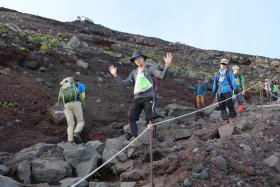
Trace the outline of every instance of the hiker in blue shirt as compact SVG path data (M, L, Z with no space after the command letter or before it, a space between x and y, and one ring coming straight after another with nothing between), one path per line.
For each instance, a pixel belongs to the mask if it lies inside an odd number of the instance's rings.
M232 95L233 91L237 89L237 86L234 75L232 71L227 66L230 62L226 59L222 59L220 62L220 67L219 72L215 73L213 86L212 91L214 98L217 95L220 110L221 110L222 119L224 120L224 124L230 123L229 122L229 118L235 118L237 114L234 108L234 104L232 99L228 99L232 97ZM227 109L228 107L229 113L227 113L226 107Z
M58 98L58 102L64 104L64 111L66 118L68 127L67 128L68 142L82 143L81 132L85 124L84 121L83 114L82 103L84 103L85 96L85 92L86 88L85 85L73 77L67 77L60 82L61 86ZM75 118L77 122L76 126L75 124Z
M158 78L163 79L172 61L172 53L167 53L166 57L164 57L165 62L165 66L162 72L153 65L151 64L146 64L145 61L148 57L143 54L142 52L137 50L133 52L132 56L129 60L137 65L137 68L132 71L126 80L122 80L117 74L117 69L115 66L111 65L109 68L110 73L112 74L117 82L124 87L130 86L134 85L134 98L129 111L129 121L131 132L134 138L138 136L138 129L136 121L138 121L141 113L144 108L146 119L150 124L155 117L154 105L155 97L155 91L153 87L153 76ZM156 126L153 126L153 136L156 137Z
M205 107L204 96L206 93L206 87L203 83L202 85L202 80L200 79L198 79L198 84L195 86L194 93L196 96L196 101L198 110L199 109L202 107L203 108Z

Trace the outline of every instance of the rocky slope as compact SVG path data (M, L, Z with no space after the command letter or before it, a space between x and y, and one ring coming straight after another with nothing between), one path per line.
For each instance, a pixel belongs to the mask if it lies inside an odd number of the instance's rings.
M202 50L178 43L172 43L158 39L114 31L93 23L76 21L65 23L11 10L0 8L0 120L0 165L0 173L27 184L47 183L64 186L78 179L68 177L83 177L86 173L99 165L128 143L128 136L126 116L132 97L132 88L121 89L117 86L107 71L110 64L117 66L121 77L125 78L134 65L129 63L129 57L134 49L140 49L150 58L149 62L162 67L164 53L171 51L174 55L174 63L171 68L167 79L160 81L160 99L157 105L160 113L167 119L193 110L194 100L191 88L198 77L210 82L221 58L228 58L232 65L240 64L250 86L266 77L279 79L280 60L256 56L209 50ZM210 116L201 114L159 125L160 139L155 144L154 162L156 186L279 186L279 151L280 147L279 130L279 107L266 109L263 120L260 115L260 109L252 103L259 102L257 97L248 97L250 105L246 107L247 113L228 126L221 126L219 115L216 111ZM86 126L84 132L85 144L74 146L61 142L66 140L66 124L63 117L52 114L52 107L56 102L60 79L71 75L76 75L87 85L87 96L85 108L85 115ZM85 181L84 186L146 186L149 182L149 167L147 138L145 135L143 140L118 157L111 164L89 179L89 184ZM0 177L0 185L12 182L9 178ZM256 88L246 96L258 94ZM213 101L207 95L207 105ZM108 183L97 184L93 182L103 181ZM143 119L140 124L144 125Z

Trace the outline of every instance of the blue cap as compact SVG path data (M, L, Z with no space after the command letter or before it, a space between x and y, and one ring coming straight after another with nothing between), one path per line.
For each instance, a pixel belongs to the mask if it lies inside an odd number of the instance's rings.
M142 56L144 59L145 61L148 57L144 55L143 54L141 51L137 50L135 51L134 51L130 59L131 62L134 62L134 59L137 57Z

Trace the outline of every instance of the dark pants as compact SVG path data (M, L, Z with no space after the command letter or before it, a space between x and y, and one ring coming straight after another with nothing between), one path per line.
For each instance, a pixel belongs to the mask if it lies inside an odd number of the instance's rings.
M242 89L237 89L236 95L238 96L236 96L237 102L239 105L244 103L244 99L242 93Z
M221 101L223 101L231 97L232 97L232 93L231 92L228 92L224 93L218 94L218 102L222 102L223 103L219 103L219 107L221 111L222 119L224 120L228 120L230 116L230 118L236 117L236 112L234 108L234 104L232 100L233 99L230 99L224 102ZM226 106L229 110L229 114L227 113L226 108Z
M143 109L144 109L146 118L147 121L152 122L155 117L154 104L154 99L151 97L147 97L145 98L140 98L134 99L131 105L128 116L129 117L129 121L131 132L134 137L137 137L138 135L138 129L136 121L140 120L139 119L139 117ZM155 132L155 127L157 126L153 126L154 128L154 134Z

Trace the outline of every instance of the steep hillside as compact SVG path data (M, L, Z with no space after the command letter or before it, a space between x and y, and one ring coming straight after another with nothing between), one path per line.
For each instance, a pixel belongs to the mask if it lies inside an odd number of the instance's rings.
M117 66L119 74L124 80L135 66L128 61L135 48L141 50L149 57L148 62L155 64L162 68L164 64L163 56L168 52L172 52L174 57L171 67L165 80L159 80L159 92L160 98L157 104L158 110L168 119L175 116L166 114L165 106L169 104L176 104L190 108L195 106L195 100L192 89L198 78L204 79L210 89L213 74L219 67L220 58L228 58L231 65L239 65L248 85L253 85L267 77L279 80L280 76L280 60L257 56L212 50L203 50L179 43L173 43L155 38L115 31L91 22L61 22L37 16L22 13L4 8L0 8L0 147L0 164L8 164L12 169L8 175L17 179L16 174L19 154L13 154L38 143L48 143L52 145L48 152L38 156L43 158L54 155L60 158L65 157L58 149L64 146L57 144L66 140L66 122L56 123L50 118L49 109L56 104L60 81L67 76L77 76L87 87L84 115L86 124L83 134L85 143L89 141L98 140L104 143L107 139L118 138L127 133L122 127L127 124L127 113L133 97L131 88L120 88L114 81L108 70L110 64ZM267 109L263 120L260 115L261 110L255 104L260 104L259 97L259 88L257 87L246 94L247 102L252 105L246 105L246 114L232 124L233 133L226 137L222 137L218 132L221 122L201 113L187 121L181 120L168 124L170 129L187 129L188 136L183 138L168 137L158 142L159 158L155 164L155 174L157 186L185 186L185 179L191 181L193 186L280 186L278 164L272 169L264 164L263 160L280 151L279 126L279 108ZM135 154L130 157L135 160L120 166L116 165L115 172L103 170L91 180L117 182L131 180L130 172L136 172L140 176L132 179L137 182L137 186L146 186L149 181L149 168L145 144L139 147ZM212 98L209 90L206 97L206 105L212 104ZM33 177L31 183L45 182L37 180ZM127 168L127 173L123 172L123 168Z

